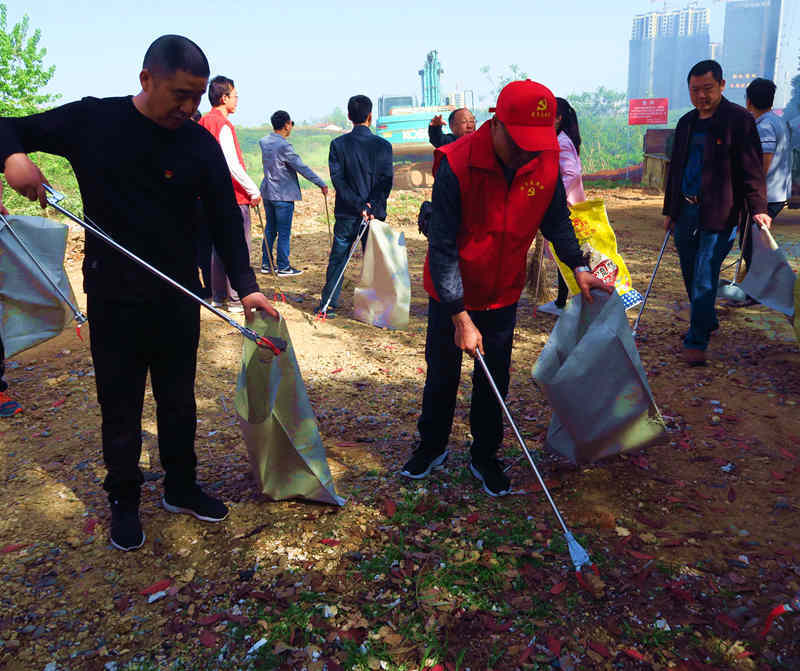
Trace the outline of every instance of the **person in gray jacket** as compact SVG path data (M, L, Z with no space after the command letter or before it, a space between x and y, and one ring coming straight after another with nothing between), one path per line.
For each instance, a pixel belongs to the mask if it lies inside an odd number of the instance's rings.
M272 255L272 249L277 237L277 275L284 277L300 275L302 271L291 266L289 259L291 230L294 208L294 201L303 200L297 176L298 172L321 189L326 198L329 189L323 180L304 164L288 139L294 127L294 123L287 112L279 110L272 115L270 119L274 132L258 141L261 149L264 175L260 188L266 211L266 227L262 244L262 259L261 272L270 273L267 254Z

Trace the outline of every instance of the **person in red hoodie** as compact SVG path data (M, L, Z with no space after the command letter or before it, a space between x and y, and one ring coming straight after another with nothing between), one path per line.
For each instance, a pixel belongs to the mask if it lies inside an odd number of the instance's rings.
M418 427L421 441L400 473L414 479L424 478L434 469L442 468L448 456L447 444L451 430L460 376L462 353L480 351L503 397L507 394L517 303L524 287L527 252L538 230L553 243L558 256L572 268L584 298L591 302L590 289L612 290L590 273L570 222L565 190L559 175L559 146L555 131L556 101L549 88L527 79L508 83L499 94L494 116L473 133L436 150L428 256L425 263L424 286L430 297L426 346L427 373ZM510 481L496 455L503 437L503 412L481 368L474 367L470 419L472 442L470 470L490 496L502 496L510 492Z
M237 203L241 213L248 255L250 247L251 231L250 207L258 205L261 199L259 189L247 173L242 152L233 125L227 117L235 112L238 105L238 93L232 79L220 75L213 78L209 84L208 96L212 109L197 122L209 131L220 144L230 171ZM211 274L212 306L220 308L225 307L225 301L228 300L228 310L233 313L242 313L243 309L238 296L226 275L224 266L218 253L213 249L211 257Z

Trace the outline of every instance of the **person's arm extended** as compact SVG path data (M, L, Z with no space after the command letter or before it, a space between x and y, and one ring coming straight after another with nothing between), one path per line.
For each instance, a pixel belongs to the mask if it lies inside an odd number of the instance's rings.
M335 141L330 144L329 153L329 170L332 183L336 192L336 198L340 200L348 206L352 210L360 212L364 209L365 204L349 186L346 181L344 165L340 157L336 142Z
M463 282L459 265L458 244L457 240L461 223L461 199L459 182L445 156L438 167L432 193L432 210L428 236L429 250L429 267L434 287L443 306L452 314L465 311Z
M287 143L287 146L285 150L284 159L295 171L320 188L324 188L328 185L309 167L304 163L296 152L291 144Z
M46 205L46 193L41 185L46 179L39 169L28 158L26 154L39 151L70 158L75 142L79 142L81 135L87 131L87 108L92 104L90 100L84 99L55 108L42 113L21 117L0 117L0 171L4 172L9 185L22 195L32 200L38 200L44 209Z
M234 142L233 134L228 126L223 126L220 132L219 141L226 162L231 176L247 193L251 200L260 198L260 193L258 188L239 161Z
M605 285L602 281L589 271L587 256L580 249L570 218L566 198L566 194L562 180L558 179L551 202L543 218L539 229L545 238L551 242L559 259L573 270L576 281L584 298L589 302L593 300L590 293L591 289L599 289L611 293L615 287Z
M436 148L440 147L444 143L442 126L440 125L431 124L428 128L429 140L432 145Z
M564 264L573 269L587 264L585 255L581 250L573 229L566 200L566 194L563 181L559 179L549 206L541 222L539 229L544 237L552 243L557 256Z
M476 350L484 353L481 333L475 325L465 307L463 283L459 263L458 244L457 240L461 223L461 201L460 186L457 178L450 167L445 156L438 167L433 187L432 202L432 213L428 236L429 247L428 254L429 268L434 287L442 305L450 314L455 329L454 342L458 348L473 356Z
M378 153L376 160L376 173L374 182L367 201L370 205L372 214L377 218L383 220L386 218L387 199L391 191L393 180L393 158L391 145L387 142L380 142Z

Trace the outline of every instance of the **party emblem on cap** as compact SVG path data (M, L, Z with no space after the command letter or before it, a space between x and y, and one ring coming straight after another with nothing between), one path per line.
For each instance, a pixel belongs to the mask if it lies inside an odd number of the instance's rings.
M494 109L496 117L504 126L515 143L525 151L559 150L554 126L555 99L551 91L541 84L529 80L509 82L501 91Z

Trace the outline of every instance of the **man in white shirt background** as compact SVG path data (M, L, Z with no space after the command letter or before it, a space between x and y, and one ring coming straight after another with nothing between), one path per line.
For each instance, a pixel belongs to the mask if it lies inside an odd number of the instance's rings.
M236 199L241 211L243 226L249 254L251 235L250 207L257 205L261 200L259 189L247 173L243 157L234 128L228 117L235 112L238 104L238 95L233 80L220 75L213 78L209 83L208 94L212 109L200 119L199 123L215 136L220 145L230 171ZM220 259L215 250L212 254L211 266L212 304L216 307L223 307L227 299L229 312L242 312L242 306L238 296L231 286Z
M792 151L790 130L785 120L772 111L776 85L770 79L756 78L746 88L746 107L755 119L763 154L763 168L766 181L768 206L767 213L774 220L787 204L791 197L792 183ZM752 256L752 237L748 236L744 243L744 257L749 269Z

